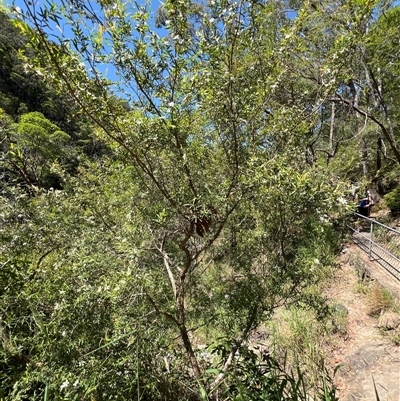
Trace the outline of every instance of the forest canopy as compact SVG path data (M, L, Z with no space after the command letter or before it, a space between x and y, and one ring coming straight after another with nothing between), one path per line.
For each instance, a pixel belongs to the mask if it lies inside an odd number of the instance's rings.
M385 1L363 0L322 1L244 1L217 0L202 2L167 0L155 11L150 5L121 1L63 1L27 2L2 7L0 30L0 152L1 156L0 269L0 400L111 400L196 400L283 399L307 399L313 390L321 400L334 400L334 390L325 379L321 388L289 386L293 379L268 352L253 352L255 330L269 321L278 308L300 304L324 314L324 301L316 287L332 266L340 241L350 184L369 181L382 195L398 185L400 157L399 70L400 8Z

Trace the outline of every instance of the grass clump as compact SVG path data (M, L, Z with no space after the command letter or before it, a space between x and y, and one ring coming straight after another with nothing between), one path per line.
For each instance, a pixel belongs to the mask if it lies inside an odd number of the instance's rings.
M327 333L334 331L334 324L331 312L323 319L318 318L316 311L312 309L299 306L292 306L287 309L279 311L276 317L269 327L273 355L281 360L285 360L285 363L293 370L301 369L305 374L303 379L310 388L314 388L320 386L320 374L323 369L325 357L323 346L327 339Z
M367 291L368 307L369 309L368 314L372 316L379 316L383 312L389 310L393 310L395 307L395 302L393 297L391 293L380 285L379 283L375 282L371 287L370 285L368 292Z

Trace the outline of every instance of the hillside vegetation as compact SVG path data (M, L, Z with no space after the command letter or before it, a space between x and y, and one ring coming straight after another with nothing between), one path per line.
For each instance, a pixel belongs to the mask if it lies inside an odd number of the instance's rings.
M399 198L400 125L400 8L387 1L361 0L325 1L242 1L220 0L201 2L166 0L155 12L149 5L109 0L86 2L66 1L43 3L27 1L1 8L0 34L0 400L278 400L337 399L329 372L325 372L323 360L311 374L298 366L286 367L284 360L256 347L254 334L262 327L269 327L276 310L306 311L322 321L330 314L319 285L331 274L344 231L346 217L353 208L351 192L367 185L381 195L395 212Z

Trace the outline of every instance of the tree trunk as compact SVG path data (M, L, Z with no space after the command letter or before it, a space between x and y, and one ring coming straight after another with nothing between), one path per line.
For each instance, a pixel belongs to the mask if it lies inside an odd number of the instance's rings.
M380 171L382 167L382 138L378 137L377 143L376 162L376 181L377 189L379 194L382 195L384 191L382 180L382 175Z
M368 144L366 139L361 137L360 142L361 160L363 175L364 177L368 177L369 173L368 162ZM358 123L358 130L362 129ZM359 123L360 123L360 118L358 119Z
M357 133L361 132L364 126L364 124L361 117L363 116L358 112L359 107L359 103L361 94L361 88L356 88L353 83L352 89L353 97L354 95L353 104L354 106L357 124ZM363 176L367 177L369 173L368 164L368 144L365 138L361 136L360 143L360 147L361 161Z
M334 144L333 146L334 139L334 135L335 115L335 102L332 102L331 109L331 118L330 125L329 144L328 155L327 159L327 163L328 165L333 157L334 157L335 153Z
M382 166L382 141L381 137L378 137L377 143L376 162L376 174L379 174L379 172Z

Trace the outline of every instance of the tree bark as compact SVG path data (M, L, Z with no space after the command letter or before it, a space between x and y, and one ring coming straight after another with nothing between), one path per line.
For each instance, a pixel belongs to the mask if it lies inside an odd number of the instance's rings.
M362 136L359 143L360 145L361 163L362 167L363 177L367 177L369 173L368 164L368 144L365 138ZM361 115L358 110L359 110L359 103L361 95L361 89L356 89L354 85L352 90L354 97L353 101L353 105L355 112L357 124L357 133L360 133L362 130L364 125L361 119Z
M331 116L330 127L329 142L329 146L327 159L327 163L328 165L333 157L334 157L335 153L334 145L333 144L334 140L334 136L335 116L335 102L332 102L331 107Z
M377 143L376 162L376 173L377 175L382 166L382 141L381 137L378 137Z
M376 181L377 189L379 194L382 195L384 191L382 180L382 175L380 171L382 167L382 139L379 135L377 142L376 161Z

